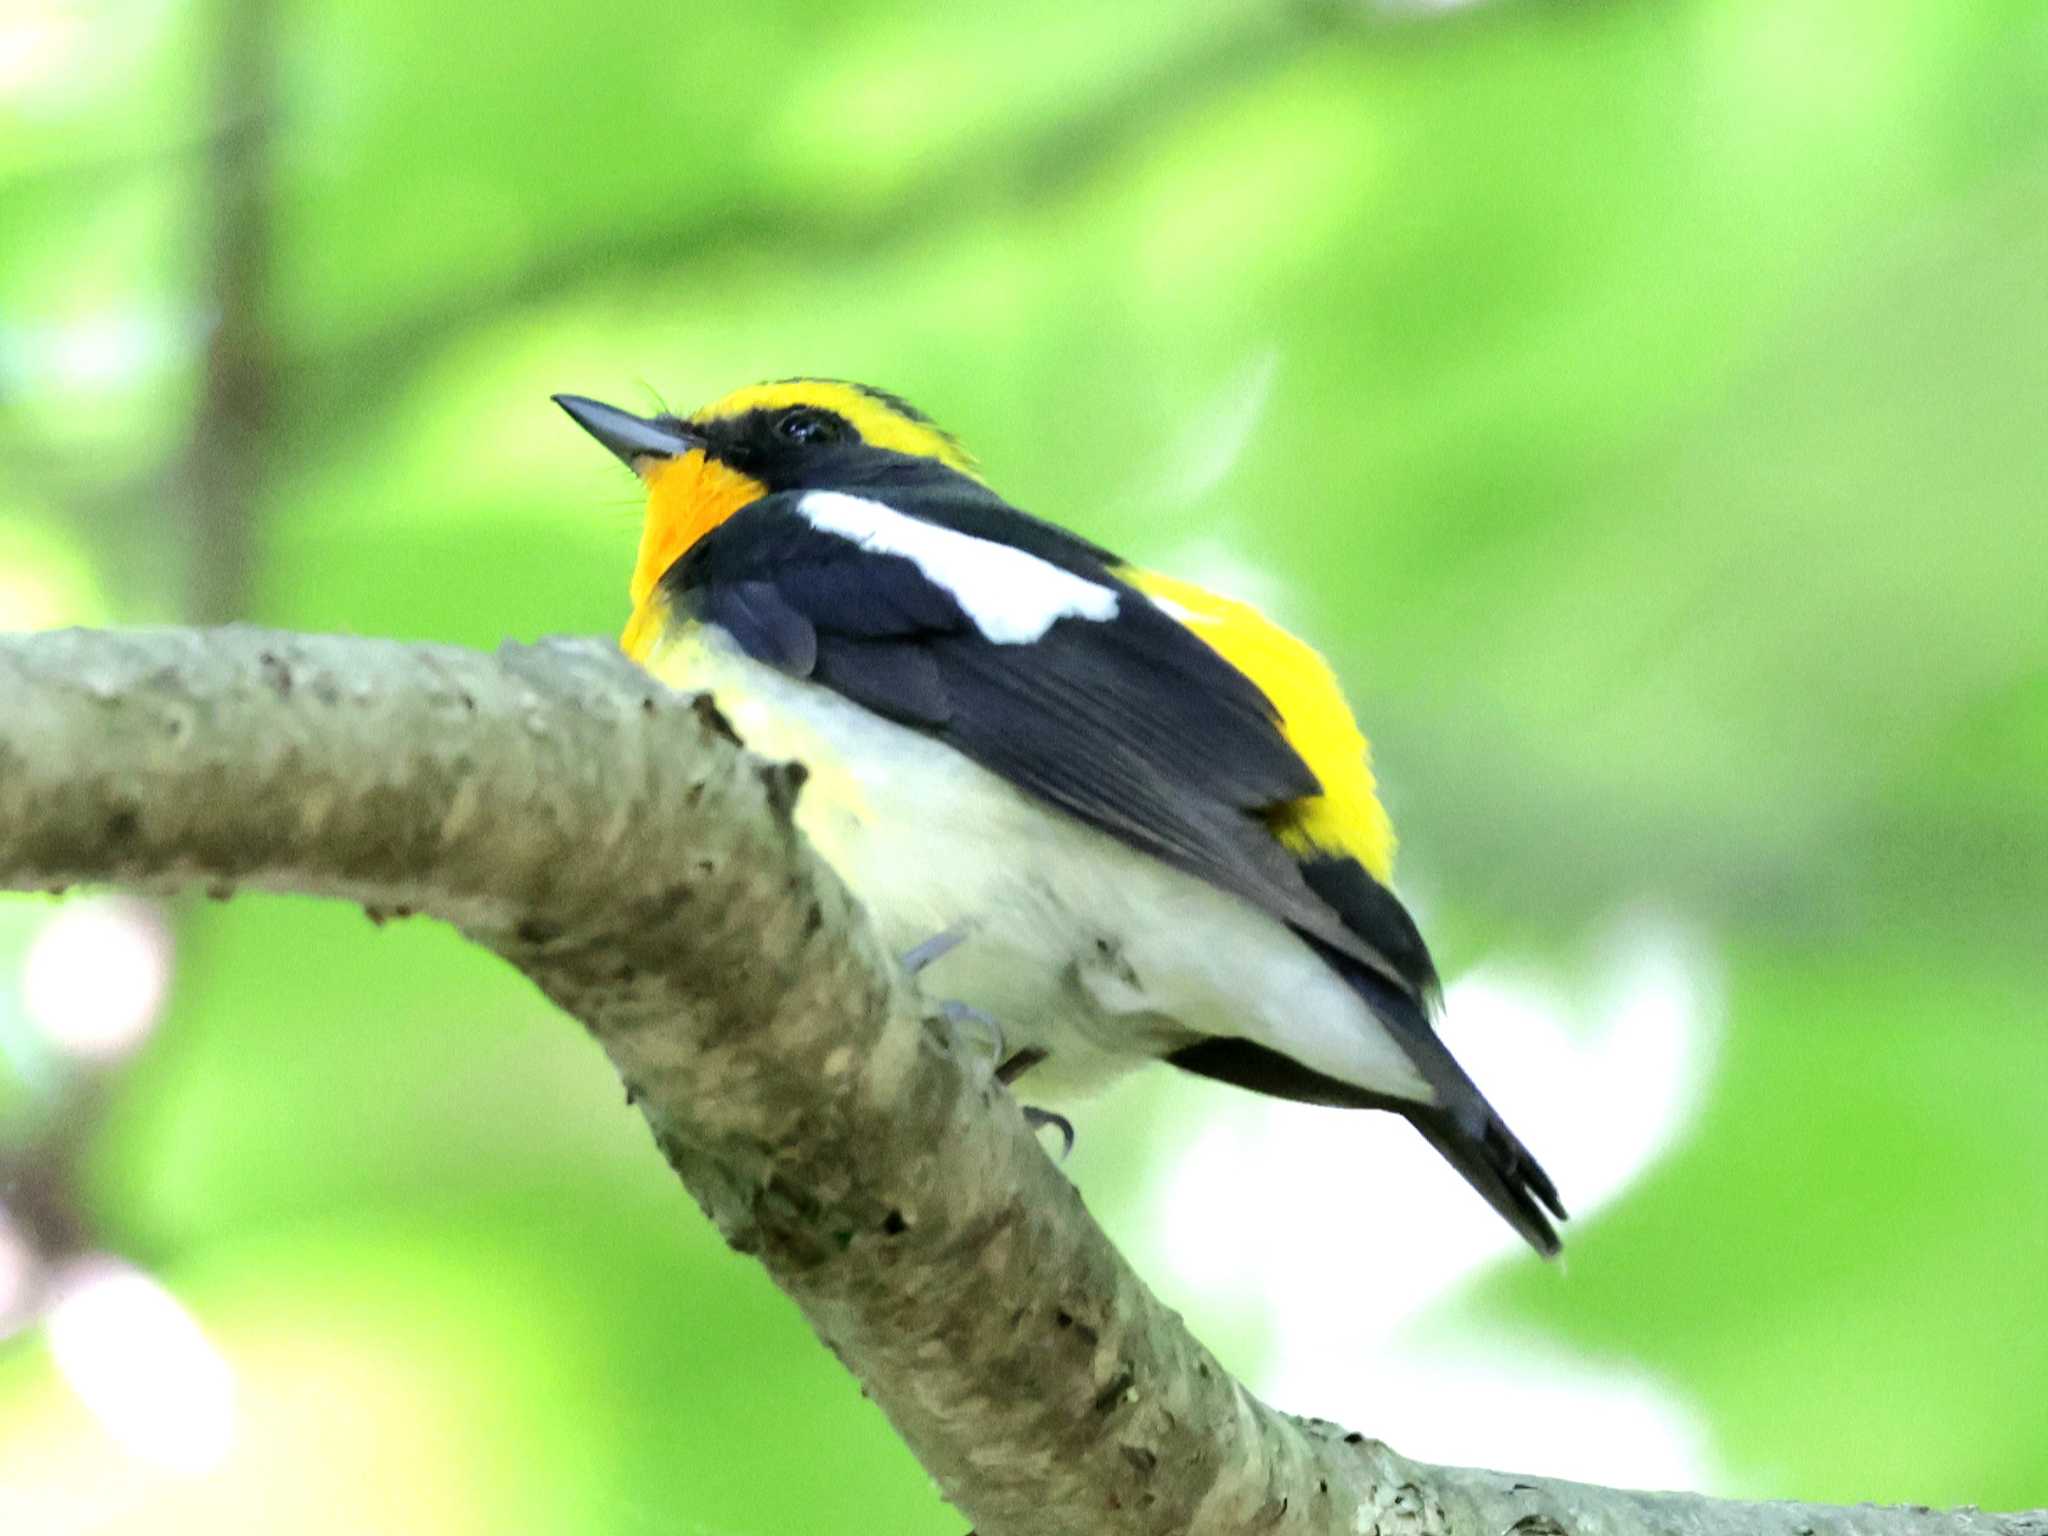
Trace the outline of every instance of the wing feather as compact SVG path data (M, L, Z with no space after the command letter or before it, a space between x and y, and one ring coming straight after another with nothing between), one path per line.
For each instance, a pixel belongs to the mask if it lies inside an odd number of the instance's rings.
M1118 594L1107 616L1061 615L1027 644L992 640L961 599L907 555L875 549L807 522L797 492L764 497L701 539L662 579L673 603L728 632L747 654L947 743L1024 791L1129 844L1255 903L1313 943L1415 1062L1436 1096L1432 1104L1395 1100L1321 1075L1250 1040L1205 1039L1170 1058L1184 1069L1305 1102L1394 1109L1404 1115L1542 1253L1558 1249L1549 1217L1564 1215L1553 1186L1434 1033L1438 978L1418 929L1383 879L1392 844L1363 759L1364 744L1319 656L1273 627L1248 631L1241 606L1210 600L1237 628L1237 641L1218 646L1214 624L1190 625L1182 586L1160 603L1126 579L1107 554L1011 510L977 484L954 508L919 481L917 515L967 535L1025 553ZM1291 729L1313 714L1316 745L1305 755ZM1258 655L1247 676L1247 634Z
M1029 645L989 641L952 594L903 556L876 552L806 524L792 495L766 498L700 541L664 578L673 598L727 631L755 658L822 684L893 720L931 733L1021 788L1128 843L1241 895L1368 964L1378 960L1309 888L1294 860L1269 832L1266 815L1319 789L1318 781L1287 741L1265 696L1225 660L1101 565L1079 572L1116 589L1126 599L1108 621L1064 618Z
M1332 902L1319 888L1314 865L1277 836L1297 807L1320 796L1325 786L1292 741L1272 699L1229 658L1118 573L1107 553L1011 509L979 485L959 480L951 491L925 480L887 485L892 503L912 503L919 519L1032 557L1115 592L1120 599L1106 618L1062 616L1029 644L990 640L960 598L905 555L877 550L808 522L796 491L764 497L698 541L662 578L673 602L728 631L747 653L947 742L1019 788L1139 849L1246 898L1322 945L1420 994L1430 974L1411 925L1368 920L1402 911L1381 887L1386 914L1367 901Z

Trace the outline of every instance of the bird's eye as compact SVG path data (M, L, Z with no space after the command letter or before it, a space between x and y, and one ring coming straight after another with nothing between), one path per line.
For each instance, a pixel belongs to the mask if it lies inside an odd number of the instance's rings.
M796 407L782 413L776 422L776 430L785 439L803 445L818 445L842 440L847 431L845 422L832 412L810 407Z

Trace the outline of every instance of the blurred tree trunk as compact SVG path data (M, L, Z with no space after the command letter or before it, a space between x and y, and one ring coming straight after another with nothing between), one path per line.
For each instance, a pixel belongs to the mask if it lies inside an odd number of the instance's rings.
M268 453L274 448L278 367L267 321L272 273L274 204L273 153L278 115L276 10L273 0L217 0L211 32L211 117L216 129L205 154L196 211L202 256L202 301L207 332L201 390L183 466L186 580L183 609L197 623L221 623L246 616L257 558L260 518L268 493Z

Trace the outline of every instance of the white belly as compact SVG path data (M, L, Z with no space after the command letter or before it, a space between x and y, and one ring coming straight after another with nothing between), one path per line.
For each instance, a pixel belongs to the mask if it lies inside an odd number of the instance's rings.
M1031 1098L1080 1091L1202 1036L1246 1036L1332 1077L1384 1093L1427 1101L1432 1096L1406 1056L1344 981L1286 926L1242 899L1137 851L1025 795L948 746L744 657L714 631L698 631L659 642L646 665L672 687L709 690L751 752L804 762L811 772L795 809L798 826L866 906L886 943L900 953L944 931L966 936L920 977L927 996L964 1002L999 1021L1006 1050L1037 1049L1049 1057L1027 1080Z

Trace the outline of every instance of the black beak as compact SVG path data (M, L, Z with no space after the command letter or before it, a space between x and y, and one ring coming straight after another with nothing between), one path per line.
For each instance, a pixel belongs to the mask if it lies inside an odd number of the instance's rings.
M650 457L671 458L703 445L702 439L682 427L640 417L590 398L567 394L555 394L552 398L573 420L626 465L633 468L639 459Z

